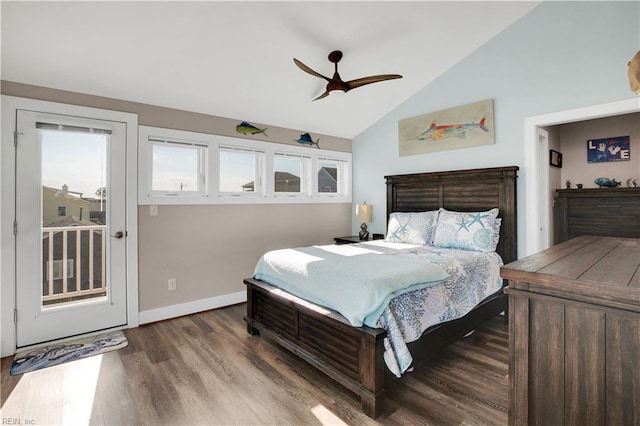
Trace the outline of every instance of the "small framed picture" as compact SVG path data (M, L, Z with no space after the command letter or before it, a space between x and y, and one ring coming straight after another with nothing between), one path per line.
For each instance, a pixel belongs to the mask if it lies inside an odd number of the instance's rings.
M562 153L559 152L554 150L550 150L550 165L556 167L561 168L562 166Z

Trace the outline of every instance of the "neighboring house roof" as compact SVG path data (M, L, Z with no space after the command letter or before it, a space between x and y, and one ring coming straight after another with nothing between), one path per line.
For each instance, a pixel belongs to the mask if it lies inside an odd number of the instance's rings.
M287 172L283 172L275 171L275 183L276 187L279 183L292 183L298 181L300 181L300 177ZM242 188L246 190L247 189L254 190L254 181L249 182L249 183L242 185Z
M49 187L43 185L43 189L45 189L53 192L58 196L62 196L66 198L75 199L73 200L81 199L82 193L80 192L74 191L70 191L67 189L63 188L61 189Z
M323 171L327 174L336 182L337 182L337 168L333 168L322 167L320 170L320 172L324 172Z
M297 176L287 172L280 172L276 171L275 174L275 179L276 185L278 182L299 181L300 179L301 178Z

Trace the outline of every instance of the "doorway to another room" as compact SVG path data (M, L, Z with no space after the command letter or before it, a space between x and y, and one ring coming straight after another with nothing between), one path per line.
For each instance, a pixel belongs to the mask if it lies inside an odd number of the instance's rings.
M608 118L614 120L629 114L640 114L640 99L631 99L615 102L525 118L525 167L526 203L528 207L525 212L527 224L526 228L527 242L525 255L529 255L545 249L553 245L553 201L556 189L566 188L566 180L570 180L574 188L581 182L585 188L595 186L590 175L607 172L587 167L587 141L568 142L564 146L560 141L561 124L566 130L572 127L588 126L596 120ZM563 151L562 169L550 165L549 150ZM636 153L631 152L635 159L636 174L640 173L640 149L636 149ZM567 176L570 168L581 174L575 178ZM547 136L541 138L541 132L547 132ZM606 136L623 136L610 134ZM584 155L580 154L584 148ZM628 176L624 176L625 182Z

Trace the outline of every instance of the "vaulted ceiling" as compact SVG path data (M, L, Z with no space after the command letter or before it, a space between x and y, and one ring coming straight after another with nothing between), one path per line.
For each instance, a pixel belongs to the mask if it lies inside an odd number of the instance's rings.
M353 138L530 10L540 2L497 1L325 2L246 2L242 1L222 2L2 2L1 78L5 80L133 101L347 138ZM341 50L344 56L338 68L344 80L385 73L403 74L403 78L364 86L347 93L335 92L322 100L311 101L325 90L326 81L302 72L293 62L294 57L320 73L331 77L334 68L326 56L333 50Z

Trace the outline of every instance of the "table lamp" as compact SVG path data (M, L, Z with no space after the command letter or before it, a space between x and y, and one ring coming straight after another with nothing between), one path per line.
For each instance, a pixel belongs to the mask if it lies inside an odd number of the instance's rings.
M363 204L356 204L356 220L362 222L361 226L361 230L359 233L359 238L364 241L369 239L369 233L367 229L367 223L372 222L372 206L365 203Z

